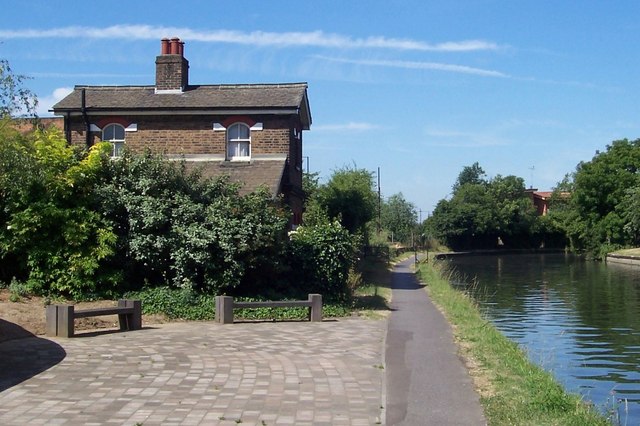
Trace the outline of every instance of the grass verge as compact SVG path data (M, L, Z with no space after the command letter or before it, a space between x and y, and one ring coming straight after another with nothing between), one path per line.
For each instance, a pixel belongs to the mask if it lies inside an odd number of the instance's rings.
M435 304L442 310L453 328L455 337L459 344L462 356L467 364L481 396L481 400L489 425L607 425L612 424L578 396L567 393L552 375L529 361L525 352L503 335L482 316L476 305L469 295L451 287L448 274L438 264L424 263L419 268L419 277L427 286L427 290Z
M640 248L633 248L629 249L623 249L616 251L610 254L624 255L627 256L633 256L640 257Z

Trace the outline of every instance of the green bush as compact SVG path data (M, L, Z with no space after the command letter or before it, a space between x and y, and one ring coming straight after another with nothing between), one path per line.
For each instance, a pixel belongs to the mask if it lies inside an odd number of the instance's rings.
M83 154L70 146L58 131L37 131L26 137L0 126L0 280L7 282L12 275L25 282L29 291L50 296L62 296L82 300L103 296L116 297L129 291L158 287L157 293L150 292L148 306L177 317L202 318L211 313L199 305L201 296L218 294L275 299L306 297L308 293L321 293L327 301L346 301L350 300L349 269L353 265L356 239L338 223L323 221L316 226L301 228L288 237L286 233L290 214L268 190L262 189L248 195L239 195L238 186L224 178L204 180L197 170L188 170L185 162L170 162L160 156L126 154L116 162L109 159L109 143L99 143ZM185 302L175 306L196 305L190 309L167 306L177 300Z
M302 293L317 293L322 294L325 301L334 301L347 302L352 298L352 293L348 283L350 270L356 260L355 256L357 244L356 238L338 223L338 222L322 224L311 227L300 227L295 231L290 233L291 242L290 247L290 262L292 269L291 278L293 279L292 286L299 288Z
M29 288L26 284L19 281L14 277L11 281L8 287L10 292L9 298L11 302L18 302L24 297L28 296L30 292Z
M176 289L165 287L156 287L154 288L146 288L139 291L127 293L126 297L141 300L144 314L162 314L172 319L201 320L213 320L215 316L215 296L199 294L190 290ZM302 320L308 317L308 308L257 308L255 309L235 309L234 318L242 320ZM343 305L329 304L323 304L323 317L336 317L345 316L350 313L349 308ZM263 298L246 298L237 298L238 301L257 301L266 300Z
M59 130L36 131L26 137L5 132L0 134L0 207L3 224L0 228L0 259L12 262L12 274L26 277L31 290L37 293L56 293L76 297L96 287L100 262L112 254L115 237L102 215L92 209L91 196L94 187L102 178L103 165L108 159L104 144L98 144L83 156L67 145Z
M108 219L112 221L118 238L116 255L110 265L114 269L124 270L124 281L129 283L129 289L136 290L135 283L147 282L151 286L165 286L210 294L230 293L242 285L246 277L255 271L270 272L276 263L273 257L279 252L286 233L287 215L274 201L266 190L243 196L238 193L238 186L230 183L224 178L211 180L203 179L197 172L188 172L185 163L168 162L161 157L148 154L143 156L125 156L110 166L108 183L98 189L99 208ZM274 279L269 276L263 276L265 281Z
M172 319L178 318L190 320L212 320L215 316L215 297L197 293L189 289L174 289L166 287L156 287L154 288L146 288L142 290L128 293L125 297L142 300L143 314L163 314Z

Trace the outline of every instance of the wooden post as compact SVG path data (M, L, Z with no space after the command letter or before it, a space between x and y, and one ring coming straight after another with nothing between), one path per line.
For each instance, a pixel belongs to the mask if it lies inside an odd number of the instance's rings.
M309 294L308 299L311 304L310 311L310 322L322 322L322 295L318 294Z
M46 305L46 336L57 336L57 305Z
M120 330L137 330L142 329L142 321L141 300L125 300L123 299L118 301L118 307L133 308L133 314L118 314L119 320Z
M227 296L216 296L216 303L215 318L216 322L223 324L233 323L233 297Z
M71 337L74 335L74 305L48 305L46 308L46 333L48 336Z

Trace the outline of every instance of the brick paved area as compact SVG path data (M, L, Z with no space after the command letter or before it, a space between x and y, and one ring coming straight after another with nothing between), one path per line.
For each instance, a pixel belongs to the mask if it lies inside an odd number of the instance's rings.
M0 425L70 424L183 425L374 425L384 419L382 353L386 322L353 318L319 323L297 322L220 325L208 322L164 324L133 332L91 335L69 339L27 338L0 343Z

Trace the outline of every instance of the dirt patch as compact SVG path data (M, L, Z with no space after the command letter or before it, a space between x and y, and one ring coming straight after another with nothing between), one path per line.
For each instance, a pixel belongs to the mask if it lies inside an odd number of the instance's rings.
M33 296L21 298L18 302L10 302L10 292L3 288L0 292L0 342L12 339L45 334L45 298ZM75 324L75 330L89 330L118 328L118 319L117 315L106 316L76 319ZM89 302L70 302L64 301L56 303L74 304L77 310L118 305L116 300L102 300ZM143 315L143 325L164 323L169 321L162 315Z

